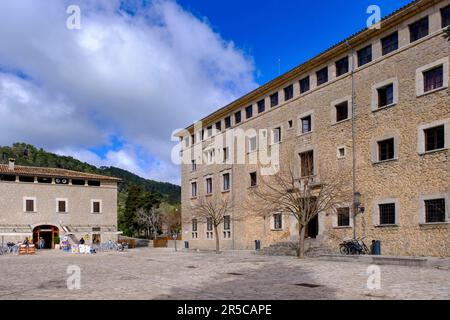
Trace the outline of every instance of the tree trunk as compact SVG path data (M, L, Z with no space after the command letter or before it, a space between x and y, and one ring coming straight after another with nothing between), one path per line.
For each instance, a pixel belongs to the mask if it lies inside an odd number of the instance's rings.
M218 229L216 225L214 228L215 237L216 247L216 254L219 254L220 253L220 249L219 238Z
M299 259L303 259L304 258L304 254L305 232L306 229L305 226L299 224L299 236L297 252L297 256Z

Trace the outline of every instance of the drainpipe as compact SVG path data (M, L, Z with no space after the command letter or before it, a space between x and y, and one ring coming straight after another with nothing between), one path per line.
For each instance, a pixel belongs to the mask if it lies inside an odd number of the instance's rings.
M353 203L352 207L353 211L353 224L354 238L357 239L357 223L356 219L357 217L358 205L356 197L356 144L355 140L356 134L356 115L355 92L355 68L354 49L347 40L346 44L351 50L351 77L352 97L351 101L352 111L352 181Z
M232 229L231 227L232 237L232 250L235 250L235 226L236 220L234 220L235 207L235 203L234 194L235 193L234 186L234 181L235 177L234 172L235 165L234 164L234 154L233 157L233 161L231 171L232 171L231 175L232 179L231 182L232 184L231 193L232 219L230 219L232 223Z

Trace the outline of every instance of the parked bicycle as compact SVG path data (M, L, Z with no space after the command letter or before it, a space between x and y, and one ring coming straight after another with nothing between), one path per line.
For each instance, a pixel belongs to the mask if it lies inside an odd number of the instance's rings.
M369 249L366 245L363 240L366 237L361 237L363 238L351 239L344 239L344 241L339 245L340 251L341 254L346 255L353 255L370 254L370 250Z

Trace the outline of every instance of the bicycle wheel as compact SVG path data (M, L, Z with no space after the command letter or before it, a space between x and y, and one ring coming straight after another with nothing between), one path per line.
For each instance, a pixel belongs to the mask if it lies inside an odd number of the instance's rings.
M340 245L340 253L343 255L347 255L349 254L349 250L347 246L345 245Z
M348 250L349 250L349 254L352 255L357 255L359 251L356 246L352 245Z

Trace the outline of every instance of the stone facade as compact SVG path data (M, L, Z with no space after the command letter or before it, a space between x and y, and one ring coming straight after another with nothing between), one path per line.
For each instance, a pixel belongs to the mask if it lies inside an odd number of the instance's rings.
M221 132L212 132L216 139L226 134L224 118L242 110L242 123L233 122L232 130L267 130L270 136L272 128L281 127L280 166L292 160L300 167L298 153L314 149L314 162L320 167L325 165L332 172L342 172L350 182L353 178L353 151L355 155L355 190L361 194L363 213L358 212L354 221L352 210L353 192L349 190L350 225L342 227L337 226L336 212L325 212L318 217L318 236L332 248L336 248L343 238L353 236L355 222L358 236L366 236L366 244L375 239L382 241L382 253L390 255L450 256L450 101L448 85L450 44L442 36L442 20L441 9L449 5L450 1L432 1L418 0L383 20L381 30L366 30L359 33L308 62L203 119L203 127L192 126L179 134L183 148L182 187L183 237L189 241L190 248L214 249L215 240L206 238L206 225L198 224L197 237L192 238L192 209L205 193L205 177L213 177L213 196L229 197L233 203L231 217L240 217L231 223L231 238L226 238L220 233L222 249L254 249L254 240L261 240L264 247L279 241L290 241L298 239L296 221L291 217L283 214L283 228L274 231L273 220L254 216L245 205L249 201L250 183L249 173L255 171L260 175L261 166L248 163L253 154L245 150L246 164L202 163L201 158L213 139L208 135L207 128L221 121ZM424 129L444 126L444 146L432 152L424 152ZM425 200L444 199L445 221L427 223L425 216ZM424 93L423 72L436 66L443 66L443 80L438 89ZM409 25L425 17L429 19L429 35L411 43ZM381 39L398 31L398 49L383 56ZM378 90L390 84L393 88L392 103L384 107L378 107ZM388 161L379 161L380 151L378 142L393 138L393 154ZM395 222L386 224L380 224L380 207L390 203L395 210ZM358 50L372 44L372 61L358 67ZM336 105L348 100L349 118L336 123ZM347 55L349 59L349 72L337 77L335 63ZM327 83L317 86L316 71L328 66L329 78ZM225 193L222 189L222 176L225 171L231 174L231 189ZM310 91L300 94L299 80L310 75ZM311 131L303 135L301 119L310 115L312 122ZM294 85L294 97L286 102L283 88ZM278 91L279 103L276 107L270 107L270 95ZM258 113L257 102L265 98L265 112ZM197 181L197 197L192 197L190 184ZM253 116L246 120L246 107L252 105ZM215 147L215 158L223 158L222 148ZM191 159L196 159L197 169L192 171ZM205 132L205 140L199 143L202 127ZM234 145L232 159L241 151ZM191 135L196 132L196 143L192 143ZM352 116L352 95L355 111Z
M0 231L0 237L3 236L3 243L23 241L27 236L31 239L36 228L45 226L45 228L56 227L61 239L66 235L72 243L77 243L81 237L87 238L86 243L91 243L95 238L102 243L109 240L117 241L117 183L119 179L94 175L87 174L58 169L56 173L52 174L52 169L45 169L50 183L38 183L38 176L43 177L37 168L15 166L15 170L0 170ZM26 176L31 178L35 182L23 182L19 180L23 168L27 168ZM26 200L33 200L34 204L32 210L27 209ZM84 181L86 185L72 185L73 179ZM5 181L4 175L16 177L15 181ZM88 186L88 181L100 182L98 186ZM59 184L55 182L66 178L67 184ZM63 207L58 207L58 201L64 202ZM94 202L99 203L98 211L94 207ZM36 168L36 176L31 175ZM55 176L62 173L64 174L59 178Z

